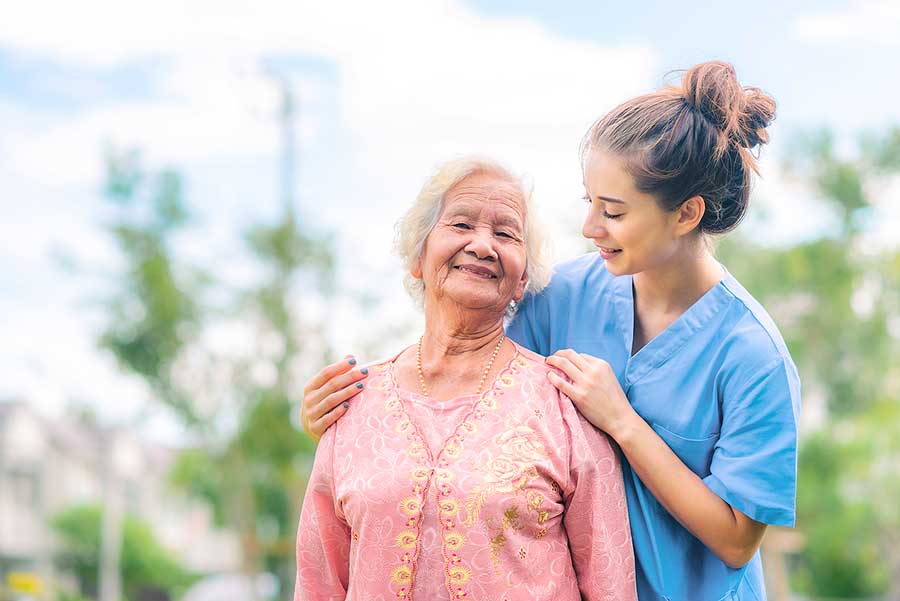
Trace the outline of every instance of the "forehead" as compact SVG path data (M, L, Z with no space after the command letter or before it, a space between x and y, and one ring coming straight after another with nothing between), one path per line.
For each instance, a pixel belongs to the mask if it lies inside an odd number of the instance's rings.
M525 210L524 201L520 187L502 175L482 172L476 172L465 177L449 189L445 196L445 203L444 210L466 208L479 209L487 204L499 210L511 210L524 217Z
M624 162L618 157L610 153L598 150L593 150L589 154L585 163L583 176L585 185L589 187L595 187L614 188L619 190L628 189L633 189L634 183L632 176L627 172ZM597 189L597 193L602 192Z

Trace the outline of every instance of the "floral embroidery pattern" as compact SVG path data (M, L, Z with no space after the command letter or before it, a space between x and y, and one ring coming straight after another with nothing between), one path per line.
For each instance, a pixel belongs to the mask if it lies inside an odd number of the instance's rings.
M523 526L519 520L518 508L514 505L505 510L499 526L492 517L488 517L485 521L488 528L499 531L490 541L491 555L495 570L499 567L501 550L506 545L507 541L505 534L506 530L512 530L517 531L522 530Z
M397 599L406 600L411 598L420 546L421 523L423 516L422 508L430 484L432 471L428 464L428 452L412 421L403 409L399 397L393 389L390 371L378 380L369 384L388 393L384 407L385 411L394 422L394 431L405 436L407 441L406 455L412 459L415 465L410 473L411 495L403 499L399 504L398 510L407 517L404 523L407 529L398 533L394 540L395 546L404 552L400 556L400 564L391 573L391 582Z
M522 490L533 480L539 477L535 463L547 457L547 452L533 429L523 424L508 423L507 428L493 438L490 448L500 448L500 453L476 468L486 474L483 483L471 492L465 502L467 513L466 525L471 526L478 520L482 509L492 495L499 493L517 493Z
M410 473L411 491L413 495L402 500L399 505L400 512L409 517L405 523L409 529L396 534L395 545L406 552L401 557L401 564L390 574L397 599L410 599L415 580L416 563L420 548L421 523L427 492L433 483L442 534L442 554L445 564L445 577L447 589L453 599L469 598L466 586L473 573L465 566L459 552L465 543L464 537L457 531L460 503L452 497L454 473L449 467L450 461L459 458L465 438L479 432L478 422L489 412L496 411L500 405L498 397L504 393L499 388L516 386L515 370L498 376L493 387L483 394L433 459L417 426L405 410L397 392L393 374L386 364L386 375L379 381L369 384L389 393L383 409L393 421L393 431L406 436L408 442L405 454L416 464ZM504 441L507 454L527 454L530 442L513 437ZM505 458L492 467L497 474L514 472L516 467L503 462ZM526 364L518 355L510 365L520 368Z

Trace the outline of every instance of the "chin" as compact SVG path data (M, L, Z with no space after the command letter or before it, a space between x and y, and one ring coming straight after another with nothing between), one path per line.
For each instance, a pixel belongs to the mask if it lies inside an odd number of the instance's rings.
M618 265L616 261L605 261L605 266L607 271L611 274L615 276L619 276L626 275L630 273L624 265Z

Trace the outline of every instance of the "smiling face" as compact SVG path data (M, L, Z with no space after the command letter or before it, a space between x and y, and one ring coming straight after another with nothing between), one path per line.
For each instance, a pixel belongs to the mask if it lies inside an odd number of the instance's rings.
M594 150L589 154L584 171L585 197L590 203L582 231L584 237L592 241L606 262L607 271L615 275L633 274L660 267L675 256L681 246L684 227L679 224L679 211L670 212L663 210L652 195L639 191L635 186L634 180L617 157L606 152Z
M495 174L478 172L466 177L451 188L445 195L442 212L437 223L428 236L422 254L412 267L411 274L425 282L426 307L431 303L455 303L459 308L495 311L502 315L511 300L520 300L526 287L525 207L520 191L513 183Z

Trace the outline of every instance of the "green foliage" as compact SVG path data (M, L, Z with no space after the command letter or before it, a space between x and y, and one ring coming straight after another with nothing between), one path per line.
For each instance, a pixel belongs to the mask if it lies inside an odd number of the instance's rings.
M805 442L799 460L801 485L798 491L798 512L801 517L798 526L806 534L807 540L804 556L795 578L801 590L842 597L859 598L884 592L887 586L887 574L879 559L876 527L864 503L845 499L842 493L842 479L847 467L846 449L836 450L832 436L820 433Z
M81 595L73 593L64 590L60 590L55 593L55 601L92 601L89 599Z
M108 301L111 318L99 341L101 346L111 350L122 367L139 375L148 383L159 398L181 414L188 423L197 423L197 418L189 400L172 384L169 373L173 363L199 326L199 309L195 301L203 279L199 270L178 270L171 248L171 237L189 218L182 201L180 176L171 170L150 176L143 172L137 152L120 154L111 153L108 159L107 197L122 209L118 218L107 226L128 268L118 290Z
M181 591L193 581L194 577L179 564L171 553L160 545L147 525L135 517L127 516L124 521L121 554L121 563L123 591L127 598L136 598L137 591L146 586L155 586L174 593ZM57 558L57 562L62 568L73 571L78 577L86 594L91 595L97 590L98 564L102 515L102 508L98 506L77 506L64 511L52 518L51 525L62 541L62 549Z
M171 474L171 481L187 492L209 502L217 523L237 531L243 544L244 570L269 569L278 575L286 589L293 574L296 523L307 467L314 452L314 444L293 427L294 372L298 361L326 348L317 326L304 323L295 307L297 290L304 290L304 299L333 291L334 258L329 241L302 228L290 207L276 223L251 225L243 235L245 249L258 266L262 280L251 288L231 288L178 254L172 237L193 220L183 197L182 181L176 172L147 173L142 167L137 152L111 154L108 159L107 196L119 210L119 218L107 227L127 266L109 302L112 317L100 343L114 353L122 367L145 380L160 401L175 409L201 443L181 454ZM280 349L263 355L249 347L244 353L223 357L202 346L203 329L225 318L254 324L257 339L278 340ZM229 396L213 408L199 406L198 399L210 396L206 383L223 373L230 373ZM173 376L173 366L188 352L207 373L193 373L192 382L180 381ZM274 374L273 382L261 383L252 375L261 362ZM203 300L208 297L220 300L215 308ZM316 365L322 361L321 353L311 357Z

